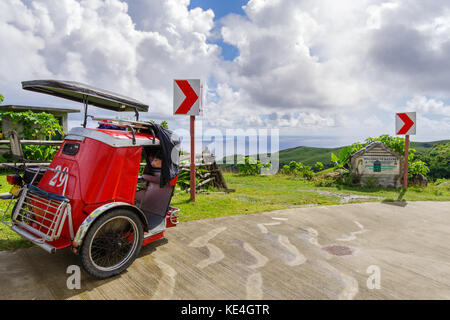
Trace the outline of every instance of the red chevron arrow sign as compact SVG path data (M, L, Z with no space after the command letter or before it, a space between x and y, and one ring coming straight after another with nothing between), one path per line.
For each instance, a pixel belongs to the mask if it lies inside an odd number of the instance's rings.
M174 115L182 114L187 115L200 115L200 105L199 98L201 94L201 88L199 79L192 79L188 80L174 80Z
M174 80L174 115L182 114L183 115L190 115L190 143L191 152L190 175L190 199L195 202L195 195L196 189L195 180L195 171L196 173L195 164L195 116L201 114L201 105L202 89L201 84L199 79L191 79L187 80Z
M416 133L416 112L409 112L405 113L397 113L396 116L396 134L399 135L415 135Z

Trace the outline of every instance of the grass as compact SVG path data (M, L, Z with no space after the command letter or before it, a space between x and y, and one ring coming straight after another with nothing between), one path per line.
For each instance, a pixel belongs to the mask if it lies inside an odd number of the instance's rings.
M314 204L324 205L339 204L340 198L336 196L319 194L313 191L310 192L299 189L303 186L298 180L294 180L284 176L279 175L269 176L244 176L236 174L226 173L224 174L228 187L237 191L229 194L222 193L197 194L195 203L191 202L188 193L177 192L172 200L172 205L181 209L182 215L180 220L184 221L252 213L288 208L295 206Z
M20 248L30 247L33 245L30 241L26 240L11 230L6 226L2 223L0 223L0 251L5 250L14 250ZM9 192L12 186L7 183L6 178L7 173L2 172L0 175L0 193L4 193ZM0 200L0 220L10 201L11 200ZM12 203L6 216L6 220L9 220L13 205Z
M182 215L180 220L185 221L260 212L311 204L323 205L340 204L341 197L333 195L324 195L315 191L326 191L339 194L348 194L369 196L381 199L378 201L450 201L450 189L449 184L435 185L431 183L426 187L409 187L406 192L400 189L344 187L340 186L330 187L317 187L311 182L300 179L296 179L281 175L265 176L245 176L229 173L224 173L229 188L235 189L237 192L226 194L216 193L196 195L197 203L192 203L189 199L189 194L177 192L172 200L172 204L181 209Z
M316 189L344 194L365 195L365 196L380 197L384 201L450 201L450 188L448 184L440 186L429 183L428 187L409 186L406 192L402 189L386 188L362 188L342 186L328 187L317 187Z
M188 193L177 190L170 204L181 209L182 214L180 218L180 222L202 219L236 215L248 214L307 205L330 205L339 204L341 199L338 195L317 193L317 191L326 191L338 194L348 194L378 197L382 201L450 201L450 180L437 186L431 183L426 187L410 187L405 193L402 189L362 188L335 186L331 187L316 187L312 182L280 175L264 176L246 176L230 173L223 173L229 187L237 191L232 193L224 193L212 192L208 194L197 194L195 203L191 202ZM11 250L31 246L31 243L25 240L0 223L0 250ZM8 192L10 187L6 182L6 174L0 174L0 192ZM0 200L0 207L3 211L7 205L7 201Z

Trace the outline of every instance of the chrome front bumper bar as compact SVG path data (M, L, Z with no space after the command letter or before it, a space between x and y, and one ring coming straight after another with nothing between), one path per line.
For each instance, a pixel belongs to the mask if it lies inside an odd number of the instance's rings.
M24 230L17 226L18 225L13 224L12 226L9 226L10 228L21 236L43 249L49 253L53 254L56 252L56 248L44 242L43 240L36 237L30 233Z

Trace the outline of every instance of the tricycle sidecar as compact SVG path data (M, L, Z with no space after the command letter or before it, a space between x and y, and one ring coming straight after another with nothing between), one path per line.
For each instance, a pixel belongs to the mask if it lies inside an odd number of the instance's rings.
M65 138L59 150L38 183L26 183L21 190L9 221L1 220L14 231L51 253L67 247L80 256L81 263L87 272L98 278L105 278L121 273L134 261L142 246L162 238L166 229L177 224L177 209L169 205L171 200L178 175L178 159L168 155L179 154L179 140L160 126L145 122L98 118L92 118L100 124L96 129L86 128L86 113L83 127L73 128ZM94 105L117 111L146 111L145 106L138 102L78 83L51 81L23 82L24 88L84 102L86 111L91 100ZM142 157L147 160L143 176L138 176ZM152 160L157 156L161 158L162 167L152 167ZM39 169L36 173L36 177L43 174Z

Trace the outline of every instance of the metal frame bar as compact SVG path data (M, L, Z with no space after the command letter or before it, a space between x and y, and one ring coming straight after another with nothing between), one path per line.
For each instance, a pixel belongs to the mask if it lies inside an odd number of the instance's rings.
M68 214L69 203L65 201L60 201L60 205L56 209L52 206L50 207L56 211L54 212L50 211L48 203L46 208L41 208L32 205L28 202L35 201L34 197L41 199L45 199L41 195L37 195L26 187L24 187L16 209L12 215L12 223L25 229L32 233L40 236L42 241L53 241L59 238L66 218ZM24 202L28 206L34 207L43 212L43 214L37 214L37 212L28 210L24 208ZM29 224L19 220L20 217L30 223L30 221L39 226L39 227L30 226ZM35 217L34 219L26 216L27 212L42 219L41 223ZM53 204L56 200L49 199ZM74 230L69 230L72 235ZM46 225L44 220L49 221ZM48 215L54 216L52 218Z
M84 117L83 126L85 129L87 124L87 120L88 114L87 116L88 104L88 96L84 95L83 97L84 113Z
M178 218L180 216L176 215L176 213L180 212L181 209L170 206L169 205L169 210L168 210L170 213L169 219L171 223L177 225L179 223ZM174 217L178 219L177 220L176 223L173 219Z
M67 218L71 243L74 238L73 222L72 219L70 202L63 200L56 200L36 193L24 186L21 190L20 198L18 198L16 208L11 214L11 221L6 221L6 215L9 210L14 199L11 199L1 218L1 222L20 235L29 240L51 253L54 253L56 249L52 246L46 243L59 239L66 220ZM68 172L51 168L46 169L64 174L65 178L62 196L65 196L69 176ZM39 167L31 182L32 185L43 167ZM28 209L35 208L43 213L40 214ZM30 221L35 225L32 226L21 220ZM36 202L46 207L35 206ZM34 218L27 216L27 214L32 214ZM23 207L25 203L28 208ZM31 202L35 202L33 205Z

